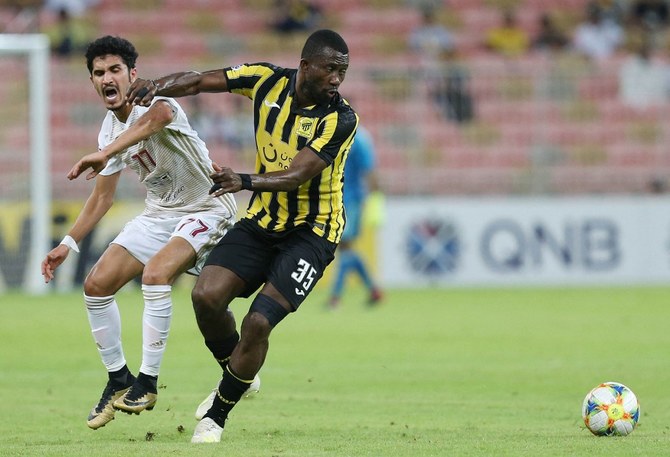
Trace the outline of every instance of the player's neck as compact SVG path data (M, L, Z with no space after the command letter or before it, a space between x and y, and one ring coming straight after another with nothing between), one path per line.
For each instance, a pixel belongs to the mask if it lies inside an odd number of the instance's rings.
M117 109L113 110L112 111L119 121L125 124L132 111L132 105L124 104L123 106Z

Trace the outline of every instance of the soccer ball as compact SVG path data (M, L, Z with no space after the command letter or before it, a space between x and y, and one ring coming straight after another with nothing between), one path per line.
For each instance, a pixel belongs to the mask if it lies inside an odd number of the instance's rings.
M597 386L588 393L583 401L582 416L585 424L589 431L598 436L606 436L617 435L624 436L630 434L636 426L639 419L640 407L636 395L625 385L615 382L606 382Z

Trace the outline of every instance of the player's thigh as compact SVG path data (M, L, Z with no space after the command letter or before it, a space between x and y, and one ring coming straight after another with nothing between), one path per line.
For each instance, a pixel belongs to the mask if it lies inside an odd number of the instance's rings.
M189 266L188 272L194 275L199 275L210 252L232 225L230 218L223 214L212 212L202 212L183 217L176 225L170 239L180 238L192 246L194 254L194 264Z
M254 222L243 219L227 232L211 252L204 267L213 266L222 267L232 272L245 282L246 288L239 296L248 297L266 281L269 268L275 255L273 244L264 235L262 230L256 227Z
M215 265L206 265L202 270L197 280L192 292L193 303L196 308L203 306L226 306L235 298L243 295L247 287L247 283L235 273L227 268Z
M84 286L84 291L87 295L94 296L107 296L115 294L120 288L142 273L144 265L133 256L122 246L115 244L110 244L91 270L86 278Z
M111 243L121 246L141 263L146 265L155 254L167 244L180 219L179 217L172 217L158 218L141 215L129 221Z
M173 236L164 247L157 252L149 261L144 269L142 280L142 284L153 285L173 284L179 275L193 267L196 260L196 252L192 244L182 237Z
M293 310L297 309L323 275L326 268L333 260L336 245L316 235L308 229L297 231L283 242L279 251L271 266L267 281L283 296ZM272 292L267 283L263 291Z

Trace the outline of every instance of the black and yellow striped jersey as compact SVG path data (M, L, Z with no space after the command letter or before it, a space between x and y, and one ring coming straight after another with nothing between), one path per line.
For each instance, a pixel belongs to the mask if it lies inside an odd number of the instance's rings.
M255 170L259 174L286 169L300 150L307 146L329 165L320 174L289 192L254 192L250 200L246 215L268 231L280 232L307 223L316 234L335 243L339 242L345 222L342 195L344 165L358 125L358 116L345 100L337 94L328 106L313 106L303 109L297 107L294 103L297 70L280 68L267 63L241 65L224 69L230 92L246 96L253 101L254 125L257 150Z

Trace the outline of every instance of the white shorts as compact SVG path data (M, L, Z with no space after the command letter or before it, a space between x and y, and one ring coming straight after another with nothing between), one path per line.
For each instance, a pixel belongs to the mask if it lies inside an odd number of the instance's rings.
M175 217L153 217L141 215L128 222L117 236L111 243L122 246L135 258L145 265L159 251L166 245L171 238L177 236L184 239L192 245L196 253L196 265L187 272L198 276L209 253L234 222L234 218L227 218L219 214L208 212L204 212Z

